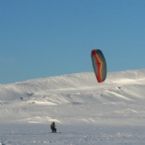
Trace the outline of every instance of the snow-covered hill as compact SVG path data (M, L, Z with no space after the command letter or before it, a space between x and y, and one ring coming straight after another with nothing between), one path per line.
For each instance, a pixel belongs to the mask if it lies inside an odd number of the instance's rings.
M16 122L47 123L50 121L54 120L62 124L68 124L73 122L76 123L82 122L87 123L108 124L112 123L119 124L135 124L133 123L143 124L145 121L145 70L138 70L134 71L130 71L110 73L108 74L107 79L104 83L97 83L95 77L93 73L84 73L72 74L54 77L43 78L31 80L10 84L0 85L0 122Z
M7 145L74 145L144 145L145 143L145 70L138 70L134 71L130 71L111 73L108 74L107 79L104 83L97 83L96 79L93 73L82 73L37 79L14 83L10 84L0 85L0 144ZM58 130L58 134L51 134L50 131L49 126L52 121L56 121L56 125Z

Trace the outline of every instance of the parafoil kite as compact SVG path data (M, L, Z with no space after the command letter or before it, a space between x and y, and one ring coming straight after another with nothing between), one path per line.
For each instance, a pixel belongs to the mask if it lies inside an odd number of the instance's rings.
M97 80L99 83L104 81L106 79L107 71L107 67L105 58L101 50L97 49L93 49L91 52L92 63L94 70Z

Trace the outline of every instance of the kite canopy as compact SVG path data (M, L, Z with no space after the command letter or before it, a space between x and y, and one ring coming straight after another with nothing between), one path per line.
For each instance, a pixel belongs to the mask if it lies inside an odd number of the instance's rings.
M93 49L91 53L92 62L95 74L98 82L102 82L106 79L107 71L107 67L105 58L101 50L97 49Z

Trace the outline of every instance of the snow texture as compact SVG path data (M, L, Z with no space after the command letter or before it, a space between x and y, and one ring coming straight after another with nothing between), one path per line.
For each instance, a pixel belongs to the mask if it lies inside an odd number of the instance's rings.
M30 80L22 82L18 82L10 84L0 84L0 145L44 145L110 145L145 145L145 69L140 70L129 71L109 73L105 82L103 83L97 83L94 73L82 73L74 74ZM52 121L55 121L58 132L55 134L51 133L49 126Z

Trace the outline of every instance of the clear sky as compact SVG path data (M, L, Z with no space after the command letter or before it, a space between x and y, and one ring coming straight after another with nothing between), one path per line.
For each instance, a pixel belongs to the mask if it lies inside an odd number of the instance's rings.
M7 83L31 79L79 72L89 72L93 71L91 62L90 53L93 48L98 48L102 50L106 58L109 72L133 69L140 69L145 68L145 0L1 0L0 3L0 83Z

